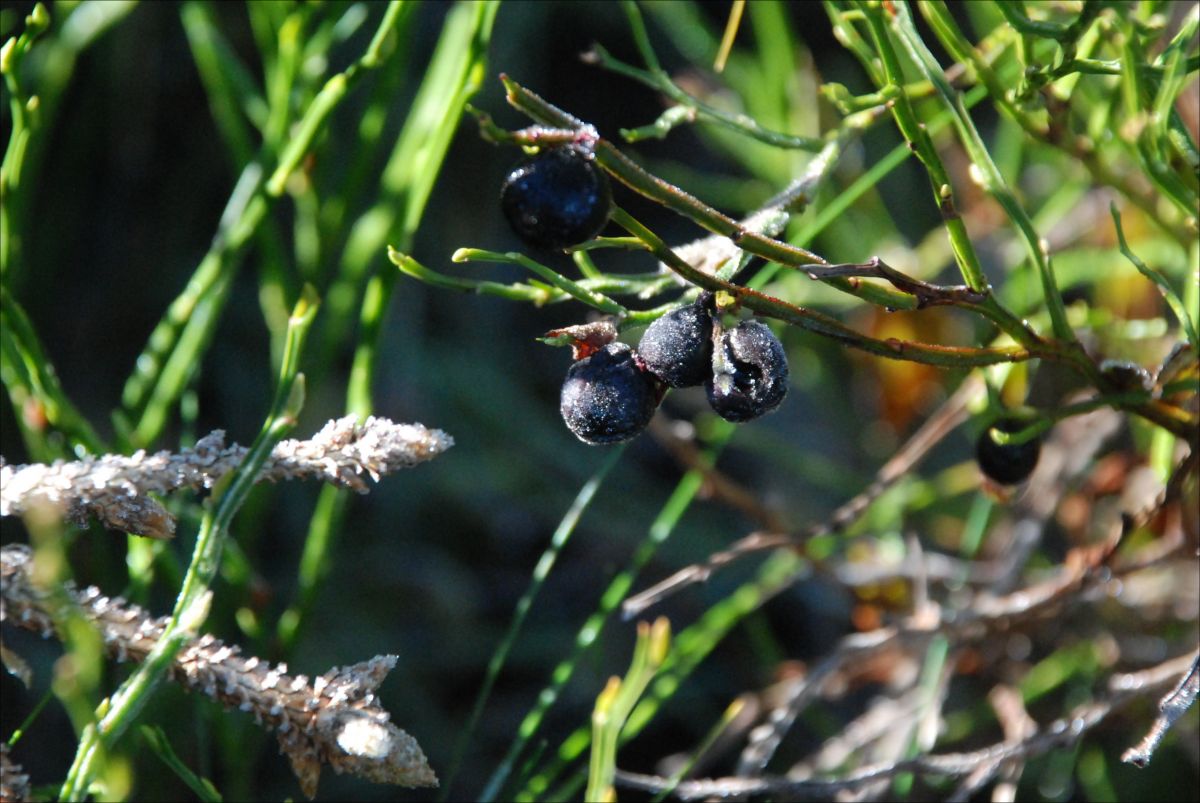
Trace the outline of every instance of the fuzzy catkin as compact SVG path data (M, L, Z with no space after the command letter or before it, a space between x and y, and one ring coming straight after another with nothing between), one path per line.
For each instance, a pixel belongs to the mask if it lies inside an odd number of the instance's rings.
M242 656L239 646L227 645L208 634L187 641L174 658L168 677L187 689L252 715L257 723L274 730L306 796L314 797L323 765L377 782L410 787L437 786L437 779L415 738L391 723L374 693L398 660L395 655L380 655L362 663L334 668L311 680L305 675L290 675L285 664L273 666L255 657ZM80 590L68 583L62 588L79 610L99 631L109 656L119 661L143 662L164 632L169 617L154 618L143 609L120 598L108 598L96 586ZM31 576L34 552L25 544L0 547L0 621L48 636L55 634L51 594L36 586Z
M0 800L7 802L19 803L32 799L29 781L29 777L20 765L12 761L9 755L9 745L4 741L0 746Z
M0 465L0 516L22 515L37 507L49 507L82 527L93 517L111 529L162 539L174 535L174 519L150 494L165 494L184 488L209 488L241 462L248 448L235 444L226 447L223 430L215 430L187 450L149 454L141 450L132 455L106 455L50 464ZM317 479L366 494L369 488L362 474L378 481L381 476L429 460L454 445L447 433L418 424L399 424L382 417L369 417L360 425L353 415L330 421L309 440L285 440L275 445L257 480Z

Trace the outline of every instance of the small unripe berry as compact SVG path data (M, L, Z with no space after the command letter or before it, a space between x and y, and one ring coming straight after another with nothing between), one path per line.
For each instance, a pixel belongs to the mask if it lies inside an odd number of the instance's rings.
M677 388L700 385L711 375L712 353L712 316L702 299L693 304L673 310L651 323L643 335L637 350L647 368L669 387Z
M563 383L560 398L560 411L567 426L580 440L590 444L613 444L633 438L646 427L653 415L660 399L660 392L654 377L639 366L633 350L626 344L610 343L591 355L572 364Z
M596 165L592 153L578 144L569 144L548 149L518 164L509 174L502 185L501 200L503 212L517 235L530 246L549 249L561 249L582 243L595 237L606 224L612 205L611 190L607 174Z
M781 343L768 326L756 320L745 320L732 329L722 332L719 341L714 346L711 377L704 383L710 405L723 418L732 422L744 422L758 417L774 409L781 403L787 392L788 368L786 356Z
M975 454L977 462L982 472L988 477L998 483L1008 485L1016 484L1028 478L1037 464L1040 453L1040 437L1033 438L1023 443L998 443L993 437L993 429L1006 433L1020 432L1033 422L1015 417L1002 417L994 422L981 433L976 443Z

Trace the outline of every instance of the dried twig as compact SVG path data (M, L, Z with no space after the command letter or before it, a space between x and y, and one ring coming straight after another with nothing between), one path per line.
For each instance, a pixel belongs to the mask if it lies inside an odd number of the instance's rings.
M378 656L361 663L333 669L310 681L305 675L288 675L286 665L271 666L255 657L242 657L239 649L206 635L191 639L176 655L169 677L187 689L215 699L224 706L251 713L259 724L274 729L306 796L315 795L322 765L377 782L412 787L436 786L437 779L415 739L389 721L390 714L380 706L375 691L395 665L397 656ZM109 599L93 586L79 591L69 584L63 588L80 611L100 632L109 655L119 661L142 662L161 636L168 618L154 618L142 609L119 598ZM36 587L30 575L34 555L27 545L17 544L0 548L0 575L3 579L0 620L47 636L55 635L49 593Z
M1126 752L1122 757L1123 761L1142 768L1146 767L1162 739L1170 728L1194 703L1200 691L1200 651L1196 651L1190 668L1185 672L1176 685L1159 703L1160 713L1149 731L1140 743Z
M1111 676L1107 684L1109 693L1092 702L1077 707L1064 717L1018 741L1006 740L979 750L961 753L931 754L885 764L866 767L842 777L798 780L781 777L736 777L683 781L674 786L674 795L682 800L730 798L757 794L800 799L828 799L837 794L909 773L963 779L983 767L998 766L1042 755L1053 749L1077 744L1083 736L1130 701L1155 692L1172 682L1194 662L1191 653L1142 671ZM672 779L619 771L615 779L620 786L660 793L675 783Z
M746 536L701 562L685 567L664 580L629 598L621 605L624 619L630 619L676 592L695 583L707 581L714 571L747 555L788 546L797 547L812 537L840 531L852 523L868 509L871 503L908 472L938 443L967 417L967 404L983 389L982 382L976 374L964 381L961 385L902 447L879 469L873 482L853 498L840 507L827 519L794 534L756 532Z
M1184 477L1195 469L1196 455L1192 453L1177 466L1160 497L1134 514L1123 516L1110 537L1102 543L1072 550L1054 577L1006 595L980 591L959 608L951 609L931 604L932 615L921 611L903 623L843 638L838 647L805 676L792 682L780 705L768 715L768 723L754 730L739 762L739 776L761 773L800 713L817 696L825 679L843 666L896 648L912 652L924 650L934 635L942 634L954 645L978 641L1001 629L1036 619L1083 600L1090 591L1104 586L1112 577L1128 574L1166 557L1183 543L1177 538L1169 548L1150 547L1151 556L1117 566L1110 566L1114 551L1126 535L1147 522L1167 504L1179 499Z
M1001 780L994 789L992 797L993 803L1014 800L1019 779L1024 767L1024 761L1009 760L991 762L980 766L966 777L950 797L952 801L966 801L997 776L1001 776ZM1037 733L1037 724L1027 712L1020 691L1012 686L998 685L989 692L988 699L1003 729L1005 743L1017 744Z
M1037 467L1013 506L1018 515L1013 526L1010 541L1002 550L1004 565L992 585L992 591L998 594L1010 591L1018 586L1028 562L1042 542L1047 523L1051 518L1070 484L1085 473L1103 444L1120 430L1123 418L1111 409L1097 409L1086 414L1059 421L1042 448Z
M986 293L976 291L965 285L944 286L932 284L909 276L897 270L875 255L865 263L857 263L830 265L806 265L802 270L815 280L843 277L883 278L900 291L913 296L916 300L918 310L931 306L947 305L976 306L986 301Z
M702 493L734 508L760 523L766 529L777 531L785 529L782 517L768 505L754 492L705 460L702 451L696 443L693 426L685 422L666 423L664 415L657 415L649 422L648 431L672 456L685 470L701 472L705 480Z
M170 514L148 494L165 494L184 488L211 488L221 477L239 464L248 449L236 444L225 446L223 430L216 430L198 441L195 447L175 453L164 451L149 455L142 450L130 456L106 455L72 462L58 461L52 464L0 465L0 516L20 515L38 506L50 506L81 527L92 517L111 529L158 538L172 537L175 524ZM311 440L286 440L276 444L258 480L319 479L366 494L368 487L362 476L364 472L377 482L381 476L435 457L454 443L448 434L419 424L397 424L385 418L369 417L361 426L354 415L328 422Z

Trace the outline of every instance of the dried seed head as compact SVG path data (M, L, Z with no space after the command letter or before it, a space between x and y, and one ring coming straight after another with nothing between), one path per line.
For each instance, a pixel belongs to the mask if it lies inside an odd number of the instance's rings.
M700 385L710 376L712 360L712 315L702 299L693 304L673 310L654 321L646 330L638 346L638 352L647 368L668 386L676 388Z
M722 331L714 347L712 363L712 376L704 383L710 405L723 418L732 422L744 422L758 417L774 409L781 403L787 392L788 368L786 356L781 343L768 326L757 320L745 320L732 329Z
M599 234L607 221L612 204L610 183L605 172L596 165L592 152L576 143L545 150L519 164L509 173L502 186L501 199L503 212L517 235L531 246L550 249L561 249L587 241Z
M540 340L548 344L557 346L570 345L572 349L572 358L577 361L591 355L605 346L615 341L619 332L610 318L584 324L574 325L548 331Z
M642 431L652 418L660 397L659 390L653 376L639 366L635 354L629 346L621 343L611 343L587 358L575 362L568 371L560 396L560 410L567 427L581 440L590 444L611 444L631 439Z

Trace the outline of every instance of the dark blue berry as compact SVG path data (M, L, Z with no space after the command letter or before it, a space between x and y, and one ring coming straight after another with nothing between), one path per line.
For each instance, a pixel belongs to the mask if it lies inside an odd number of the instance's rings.
M1128 361L1111 359L1105 359L1099 366L1101 373L1107 381L1120 390L1147 390L1153 387L1153 380L1149 372L1144 368L1136 363Z
M993 439L992 429L1007 433L1019 432L1030 425L1030 421L1014 417L1002 417L994 422L981 433L976 443L975 453L977 462L983 473L997 483L1008 485L1019 483L1027 478L1033 471L1038 461L1040 453L1040 438L1036 437L1023 443L1017 444L1010 443L1002 444Z
M570 144L548 149L522 162L511 171L503 183L501 197L503 212L517 235L530 246L549 249L561 249L582 243L596 237L606 224L612 204L610 183L605 172L595 164L593 154L580 145Z
M653 321L643 334L637 350L646 367L668 386L676 388L700 385L710 376L712 361L712 316L703 300L674 310Z
M660 399L660 392L654 377L639 366L634 352L627 344L610 343L591 355L572 364L562 387L560 399L560 410L567 427L581 440L590 444L610 444L627 440L639 434L651 420Z
M788 368L785 352L781 343L768 326L756 320L747 320L721 333L719 341L714 346L711 375L705 384L710 406L723 418L732 422L742 422L756 418L774 409L781 403L787 392Z

